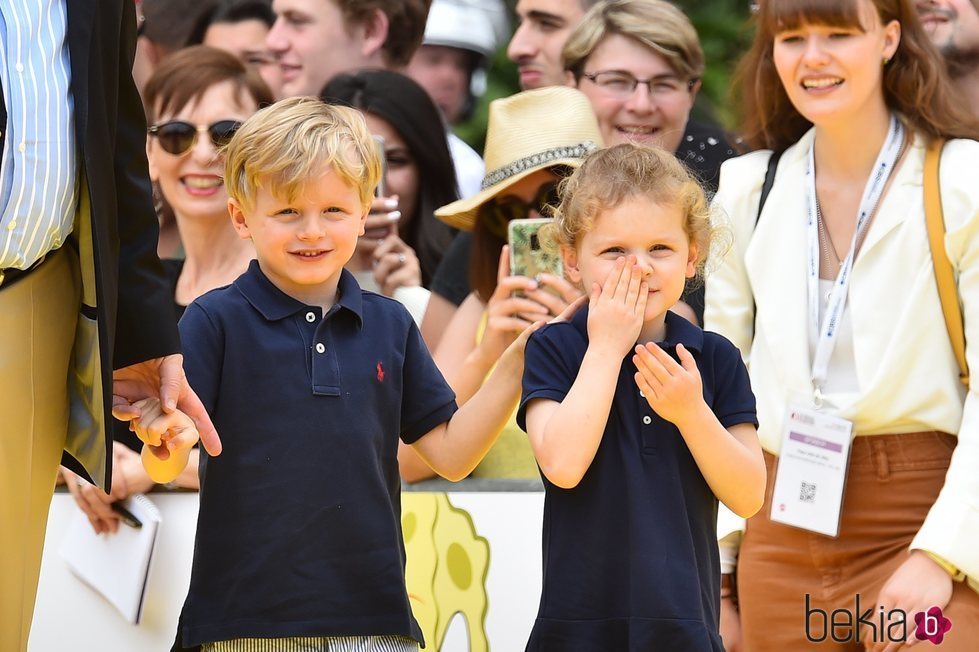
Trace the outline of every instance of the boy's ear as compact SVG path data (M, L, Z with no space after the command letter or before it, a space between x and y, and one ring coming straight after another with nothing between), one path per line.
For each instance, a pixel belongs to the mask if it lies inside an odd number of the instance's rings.
M251 234L245 219L245 214L239 203L234 199L229 198L228 207L232 223L237 233L241 239L247 240L251 240Z
M369 203L363 207L363 211L360 220L360 228L358 233L358 237L365 235L366 225L366 219L370 212L370 208L371 204Z
M559 249L565 273L569 280L574 284L580 286L581 282L581 274L578 265L577 253L575 247L562 244Z

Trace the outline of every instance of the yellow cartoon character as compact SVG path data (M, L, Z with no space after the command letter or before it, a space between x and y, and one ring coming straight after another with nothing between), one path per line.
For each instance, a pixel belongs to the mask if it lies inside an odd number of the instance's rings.
M435 651L440 649L450 622L457 613L462 613L467 625L470 652L488 652L488 644L485 629L487 606L485 583L489 559L489 546L486 539L478 535L468 512L452 506L445 493L404 493L402 497L402 524L407 556L406 579L413 612L423 631L428 646Z

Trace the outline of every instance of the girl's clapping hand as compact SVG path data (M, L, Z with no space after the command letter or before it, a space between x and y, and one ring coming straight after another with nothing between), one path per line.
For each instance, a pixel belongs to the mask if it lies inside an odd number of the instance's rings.
M692 355L681 343L676 348L680 363L673 359L656 342L636 346L633 361L638 371L635 375L635 381L651 408L663 418L680 427L684 419L696 415L697 408L704 404L701 376Z
M635 256L630 256L617 259L603 286L594 282L590 296L587 328L590 347L594 346L604 349L620 358L625 355L638 339L644 320L645 307L648 295L648 287L641 277L641 272Z

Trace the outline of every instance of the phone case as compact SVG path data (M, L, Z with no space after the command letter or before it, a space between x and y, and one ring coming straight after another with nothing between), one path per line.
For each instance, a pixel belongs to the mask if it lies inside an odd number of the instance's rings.
M563 267L560 256L556 250L552 251L548 248L542 247L537 235L539 230L542 226L551 222L549 218L510 220L508 227L508 238L510 249L510 262L511 274L525 276L531 278L536 278L542 273L547 273L563 278Z
M373 135L376 149L380 159L382 169L380 178L377 186L375 190L375 196L380 197L387 196L386 179L387 170L386 149L385 139L379 135Z

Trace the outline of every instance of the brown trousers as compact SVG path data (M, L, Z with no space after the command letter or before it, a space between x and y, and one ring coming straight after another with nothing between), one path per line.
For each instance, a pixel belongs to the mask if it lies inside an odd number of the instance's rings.
M68 369L80 299L80 286L77 257L69 247L64 247L28 276L7 287L0 286L0 651L21 652L26 649L32 619L49 508L68 425Z
M839 538L832 538L770 521L769 514L777 458L765 453L769 481L764 508L748 521L738 564L738 584L744 652L763 652L806 650L859 652L872 645L874 636L881 641L894 621L876 607L876 598L884 583L908 556L908 547L942 488L956 438L943 433L926 432L900 435L862 436L854 439L846 484ZM944 613L953 624L940 647L941 652L959 652L979 650L979 595L964 583L955 583L952 598ZM844 609L855 615L851 627L831 628L833 610ZM877 630L861 625L857 642L857 615L867 611ZM913 615L908 615L908 634L914 631ZM928 641L921 641L912 649L933 647ZM846 623L846 617L840 613L837 622Z

